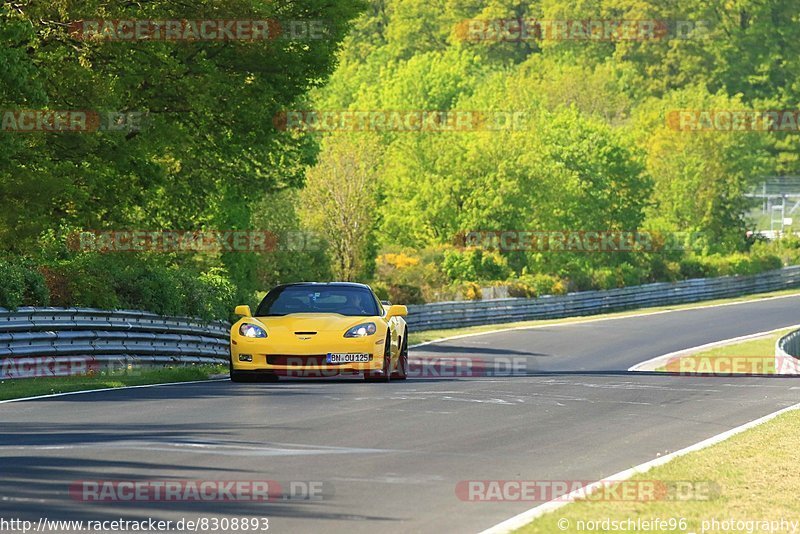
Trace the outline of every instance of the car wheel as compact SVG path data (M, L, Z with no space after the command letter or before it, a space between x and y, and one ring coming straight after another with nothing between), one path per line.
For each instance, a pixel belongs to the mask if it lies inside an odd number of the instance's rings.
M369 382L389 382L392 374L390 371L391 367L391 335L389 331L387 331L387 337L385 345L384 355L383 360L384 358L382 372L378 373L367 372L364 376L364 379Z
M249 376L233 369L231 364L230 377L231 382L240 383L245 383L251 381Z
M408 370L408 353L407 334L406 330L403 335L399 359L398 364L398 370L392 374L392 379L404 380L407 378Z

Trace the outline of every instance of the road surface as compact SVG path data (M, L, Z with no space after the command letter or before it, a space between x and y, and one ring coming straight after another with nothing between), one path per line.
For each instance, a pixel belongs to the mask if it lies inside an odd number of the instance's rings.
M715 341L800 323L800 296L731 305L487 334L427 345L411 351L412 359L454 357L483 362L514 362L519 372L516 376L420 377L388 384L367 384L357 379L290 380L275 384L235 384L225 381L82 394L0 405L0 517L37 520L192 519L203 517L268 517L271 532L477 532L534 506L535 502L467 502L456 496L456 485L463 480L596 480L699 441L800 401L800 379L757 377L685 377L626 372L630 366L659 355ZM75 482L104 480L267 480L323 483L322 500L279 500L275 502L86 502L69 494Z

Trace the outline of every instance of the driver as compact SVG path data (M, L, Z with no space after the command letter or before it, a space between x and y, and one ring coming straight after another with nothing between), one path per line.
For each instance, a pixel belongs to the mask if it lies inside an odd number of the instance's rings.
M358 309L359 313L365 314L366 312L364 305L364 301L363 296L359 293L354 293L348 296L348 305L357 309Z

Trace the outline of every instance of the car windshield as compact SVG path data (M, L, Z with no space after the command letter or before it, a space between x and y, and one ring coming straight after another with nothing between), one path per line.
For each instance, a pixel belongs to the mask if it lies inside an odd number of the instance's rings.
M370 290L365 288L344 286L319 286L299 285L278 287L269 292L258 307L256 316L280 316L297 313L334 313L349 316L376 316L380 315L379 307Z

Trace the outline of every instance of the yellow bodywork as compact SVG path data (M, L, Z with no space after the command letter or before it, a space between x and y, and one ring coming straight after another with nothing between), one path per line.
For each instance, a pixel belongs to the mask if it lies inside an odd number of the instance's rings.
M340 374L358 374L383 370L386 338L390 336L390 372L396 372L401 352L402 338L406 331L406 323L402 317L406 312L404 306L385 307L383 316L368 317L360 316L348 316L331 313L301 313L272 317L251 317L249 307L239 306L235 312L245 315L231 327L231 364L234 371L264 372L290 376L328 376ZM329 353L356 354L370 354L370 361L361 363L324 364L324 357ZM375 323L377 329L374 334L356 338L344 338L345 332L354 326L370 322ZM241 325L246 323L259 326L267 332L267 338L252 338L243 336L240 332ZM240 355L251 356L253 361L241 361Z

